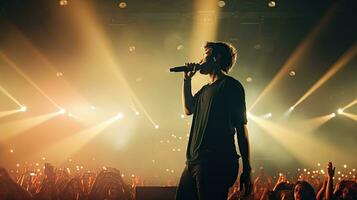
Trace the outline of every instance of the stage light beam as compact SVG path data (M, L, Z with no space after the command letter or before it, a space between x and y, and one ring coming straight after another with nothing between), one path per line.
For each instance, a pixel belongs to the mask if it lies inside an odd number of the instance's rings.
M21 107L22 106L20 102L9 93L5 88L0 85L0 90L8 97L16 104ZM1 55L1 51L0 53Z
M355 105L356 103L357 105L357 99L355 99L355 100L349 103L345 106L341 109L344 110L345 110Z
M28 76L7 56L4 53L0 52L0 57L12 68L21 76L29 83L40 93L47 99L56 107L59 109L60 109L60 106L41 89L32 79ZM20 104L19 106L21 106Z
M0 114L0 118L8 116L16 113L21 112L21 110L19 109L17 109L15 110L1 111Z
M355 121L357 121L357 115L355 114L344 112L342 112L341 115L343 115Z
M319 34L326 26L335 13L335 3L324 15L321 19L319 23L315 27L305 38L298 46L284 64L268 85L267 85L256 99L249 108L248 110L251 111L265 95L267 95L280 80L285 77L285 76L289 71L291 68L291 66L295 66L300 60L300 58L304 56L308 51L316 38L317 38Z
M289 128L278 124L266 119L252 115L251 115L250 119L260 127L280 144L284 147L293 155L301 161L312 166L316 164L316 160L326 159L330 160L335 159L342 162L346 160L353 159L354 155L343 152L333 146L333 144L327 143L316 138L313 135L302 132L301 131L297 132ZM320 153L312 154L310 152L315 152L318 148Z
M0 125L0 129L4 133L0 134L0 141L6 140L11 138L34 127L38 126L43 123L44 123L57 116L61 113L58 112L53 112L55 113L50 113L37 116L28 118L26 119L13 121L3 124ZM17 110L20 111L20 109Z
M55 161L63 164L64 160L66 160L73 157L73 155L81 149L92 140L99 134L109 127L116 121L118 120L117 116L113 117L93 126L87 128L74 134L69 137L62 140L52 145L47 149L44 151L46 151L48 155L57 155L60 150L61 154L61 158L57 156L57 159L59 159Z
M311 88L292 106L295 107L301 103L314 92L319 88L326 82L334 75L351 60L356 56L357 52L357 44L355 44L343 54L330 68Z

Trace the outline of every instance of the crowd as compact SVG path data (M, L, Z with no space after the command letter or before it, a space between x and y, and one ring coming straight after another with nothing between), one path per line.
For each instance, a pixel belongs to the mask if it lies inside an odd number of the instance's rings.
M43 170L30 171L27 167L20 172L19 170L10 170L9 172L3 168L0 168L0 200L130 200L135 198L135 187L144 184L136 177L132 177L132 183L125 182L119 170L105 167L95 172L87 171L87 172L75 170L75 172L71 172L68 168L63 168L56 169L51 165L46 163ZM251 196L243 198L240 192L238 181L231 189L228 200L244 199L253 200L337 200L357 200L357 181L355 171L345 172L337 171L337 176L335 176L335 168L330 161L325 170L298 169L298 173L293 175L280 173L276 177L266 175L264 169L260 167L253 180L253 191Z
M123 181L121 173L117 169L111 168L104 169L98 172L81 172L71 173L70 170L56 169L50 164L46 163L43 172L36 173L34 172L30 172L25 168L23 172L19 173L18 171L10 174L3 168L0 168L0 200L119 200L129 200L134 199L133 188Z
M288 177L288 175L280 173L274 182L274 177L266 175L263 168L261 168L253 183L253 190L252 195L244 199L255 200L329 200L357 200L357 181L355 171L355 169L342 175L340 171L337 172L339 177L335 178L335 168L331 162L329 162L326 168L326 173L324 169L318 170L298 169L298 174ZM235 184L231 189L228 200L232 200L243 199L239 189L239 184ZM335 179L337 183L334 184Z

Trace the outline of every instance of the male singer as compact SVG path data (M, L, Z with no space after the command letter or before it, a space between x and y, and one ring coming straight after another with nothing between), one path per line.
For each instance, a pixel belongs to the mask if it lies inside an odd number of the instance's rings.
M244 89L239 81L227 75L230 70L236 62L237 53L235 48L230 44L223 42L207 42L205 45L205 53L203 59L199 64L190 63L185 65L193 70L184 74L183 93L182 97L184 113L188 115L193 114L193 118L186 155L186 165L181 176L176 195L176 200L226 200L229 188L233 185L237 178L238 174L238 160L240 156L237 154L234 139L235 132L237 134L237 138L243 165L243 172L240 177L240 187L246 196L251 193L251 168L249 156L249 144L246 125L247 123L245 97ZM196 72L196 67L199 67L200 74L209 75L209 83L205 85L193 96L191 89L191 79Z

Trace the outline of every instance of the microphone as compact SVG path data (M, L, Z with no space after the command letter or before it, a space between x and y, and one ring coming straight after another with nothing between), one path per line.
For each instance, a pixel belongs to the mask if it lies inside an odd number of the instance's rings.
M193 67L181 66L177 66L179 67L174 67L170 68L170 72L186 72L193 71L194 69ZM195 64L196 70L200 70L201 69L201 65L200 64L196 64L196 66Z

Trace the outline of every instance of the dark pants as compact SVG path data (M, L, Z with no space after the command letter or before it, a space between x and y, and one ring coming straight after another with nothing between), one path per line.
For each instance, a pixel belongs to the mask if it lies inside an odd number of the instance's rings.
M195 165L186 165L182 174L181 177L176 194L176 200L226 200L228 195L228 191L230 187L234 184L237 178L239 165L238 164L238 160L233 161L225 162L208 162Z

